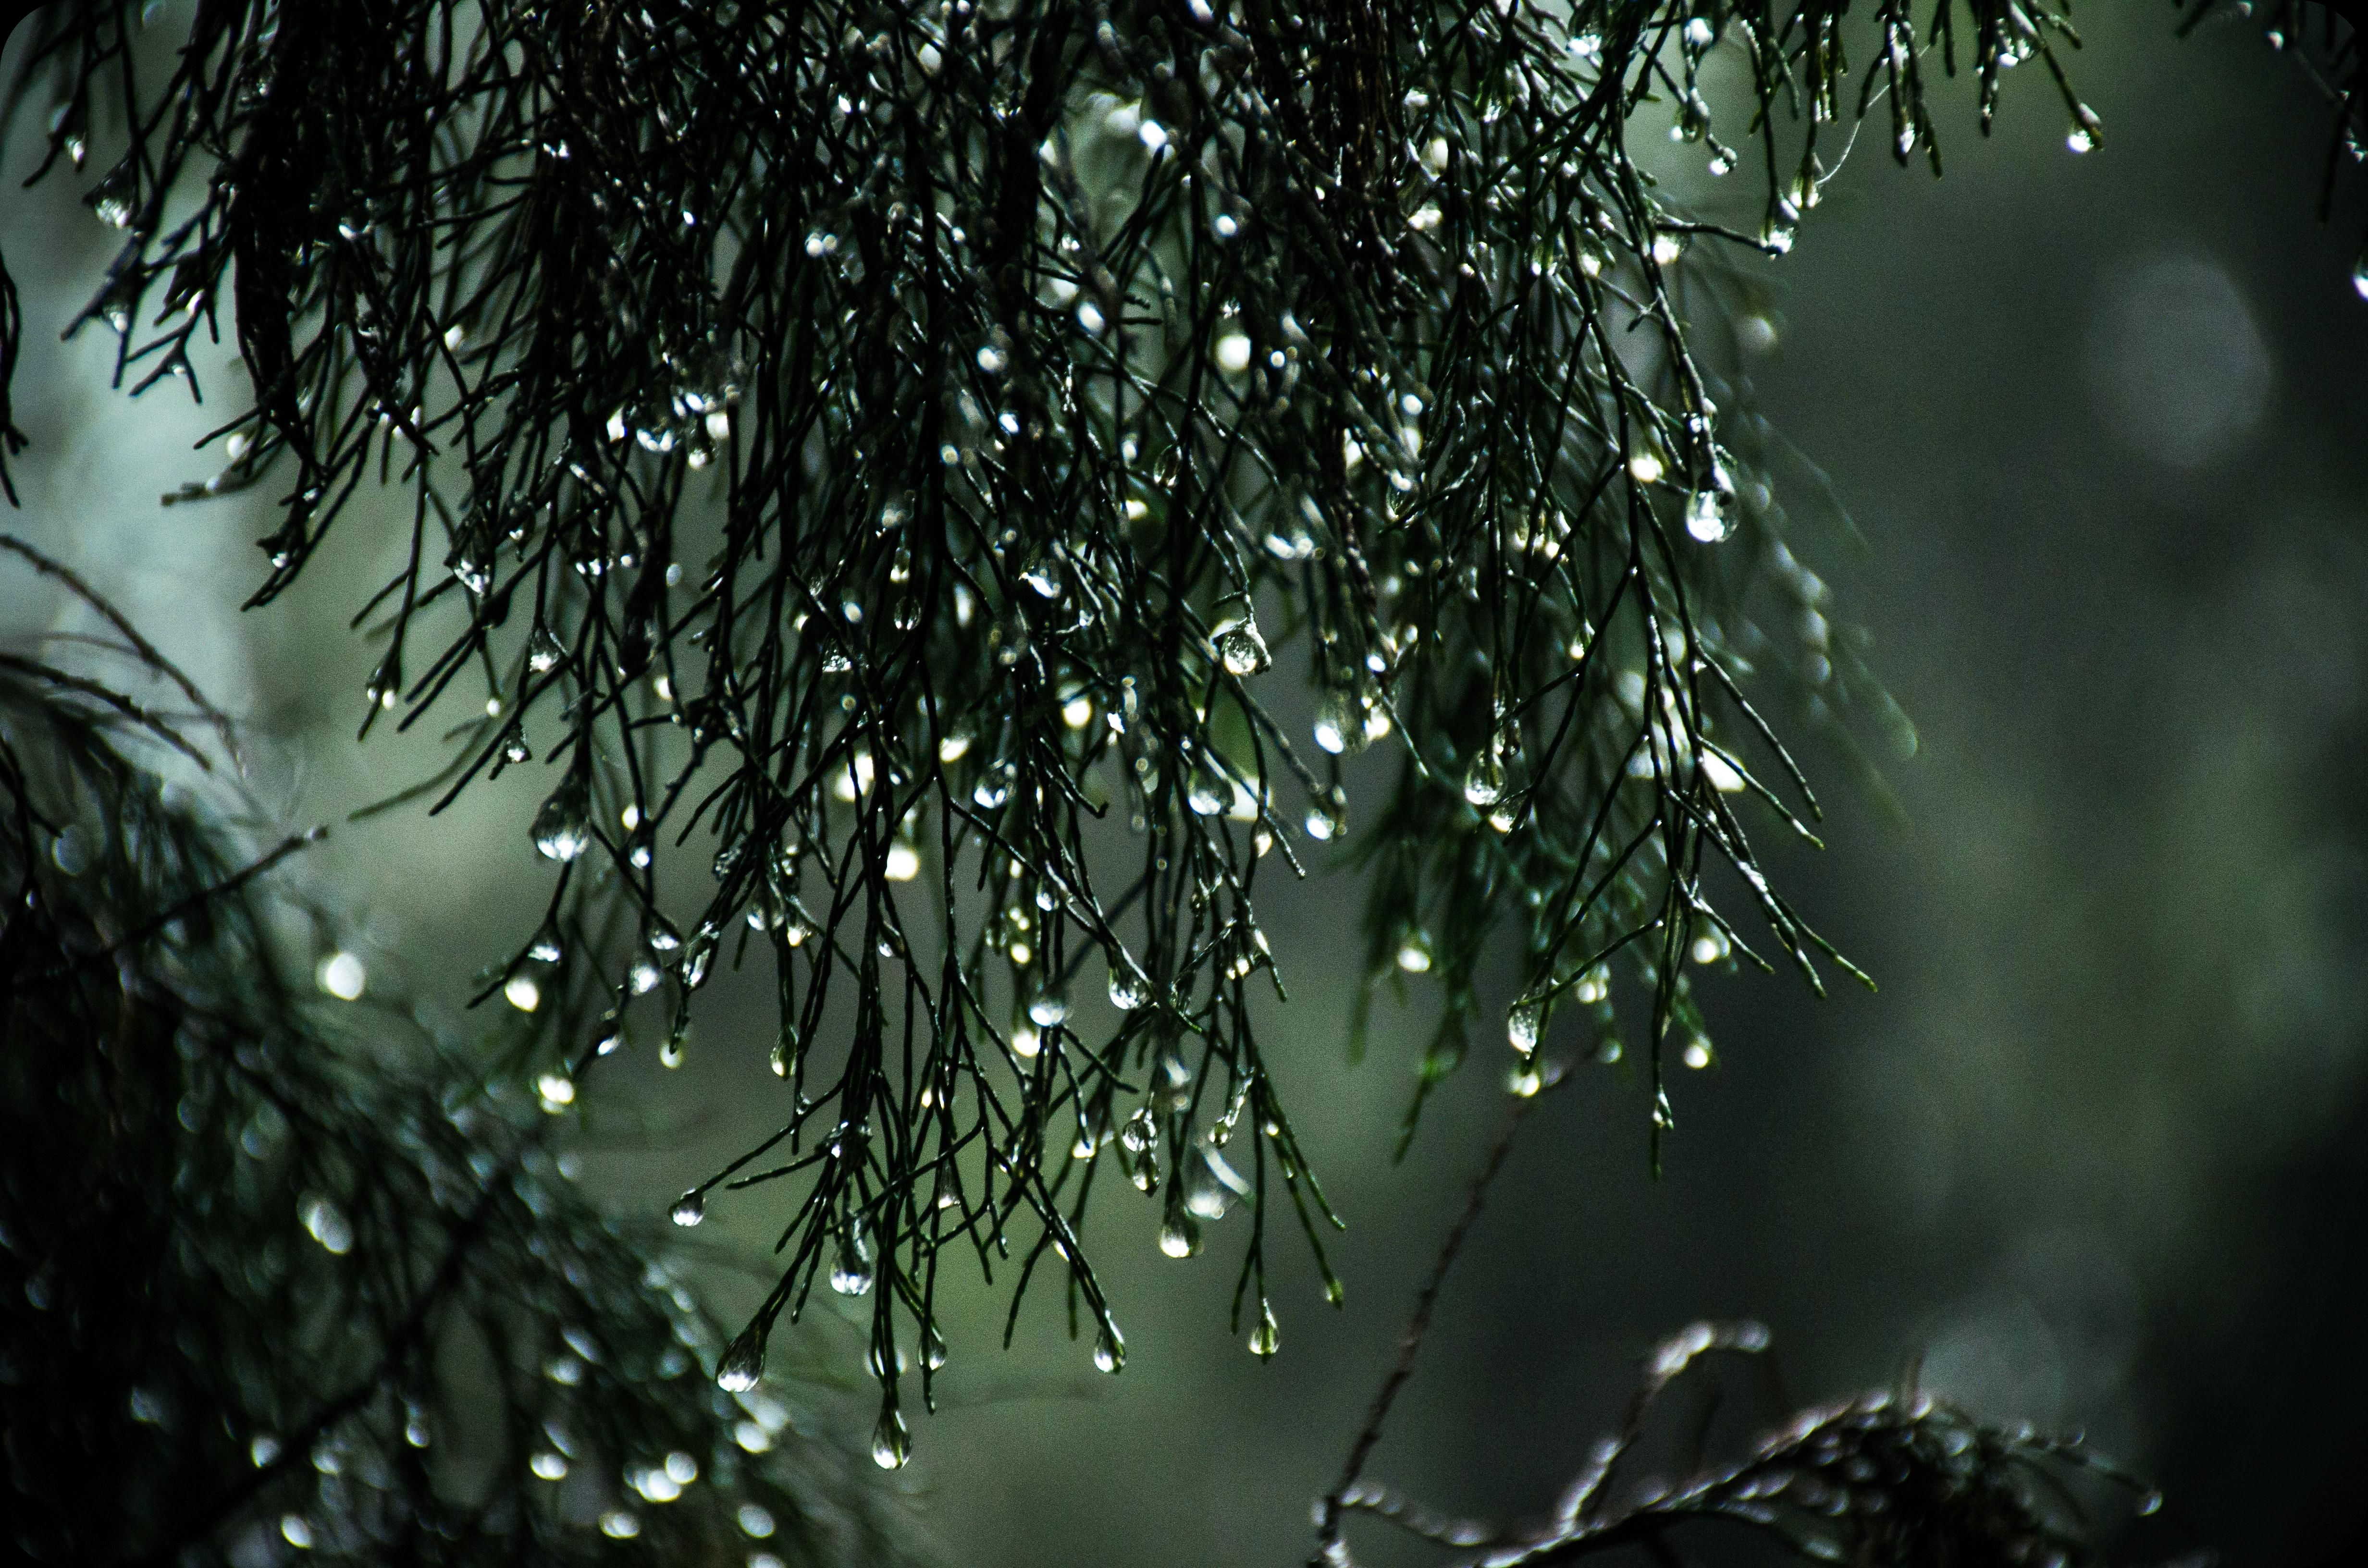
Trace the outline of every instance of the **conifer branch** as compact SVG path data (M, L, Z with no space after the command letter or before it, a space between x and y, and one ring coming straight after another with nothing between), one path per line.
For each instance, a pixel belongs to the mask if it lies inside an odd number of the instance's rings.
M535 1038L529 1074L589 1062L607 1040L688 1049L696 996L724 963L774 967L784 1271L733 1351L737 1378L820 1281L873 1301L882 1453L904 1456L898 1348L941 1344L930 1302L943 1249L1045 1261L1092 1314L1105 1366L1123 1345L1084 1249L1093 1169L1114 1157L1179 1257L1239 1198L1253 1210L1240 1296L1272 1349L1262 1237L1268 1158L1299 1214L1328 1214L1281 1104L1251 994L1283 979L1258 915L1257 877L1297 833L1362 865L1368 985L1425 975L1444 1004L1404 1129L1467 1053L1491 943L1520 943L1522 989L1505 1019L1516 1087L1533 1092L1556 1012L1606 1062L1640 1028L1655 1152L1675 1119L1667 1066L1715 1059L1694 976L1746 958L1858 974L1768 881L1748 829L1817 814L1779 722L1853 738L1906 723L1794 546L1782 456L1719 328L1757 307L1735 254L1782 254L1864 129L1939 171L1928 66L1965 73L1986 131L2015 68L2037 60L2080 150L2102 130L2071 85L2069 7L2049 0L1873 4L1464 0L1413 8L1209 0L824 0L814 6L399 1L342 9L203 0L181 41L146 34L134 0L42 11L1 115L45 104L40 176L90 176L86 204L123 242L76 326L113 334L119 385L188 380L226 305L253 399L217 431L225 466L172 502L273 486L279 508L251 603L289 592L334 528L389 529L403 561L358 617L380 647L359 726L463 715L438 800L539 760L550 787L528 836L557 868L548 915L498 971L532 976L582 1030ZM1631 153L1631 127L1660 115L1739 195L1693 210ZM2357 132L2362 44L2344 6L2291 32ZM713 892L667 908L657 864L696 842ZM1315 705L1307 746L1290 734L1269 671L1291 661ZM1352 756L1379 743L1398 765L1351 815ZM0 386L21 341L14 292L0 287ZM1743 68L1737 102L1705 86L1713 53ZM1247 1116L1256 1182L1224 1153Z

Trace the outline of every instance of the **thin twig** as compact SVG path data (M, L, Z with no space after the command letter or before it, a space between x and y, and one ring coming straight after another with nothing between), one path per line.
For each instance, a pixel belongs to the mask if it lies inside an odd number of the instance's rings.
M193 912L241 888L290 856L324 839L328 830L324 826L320 826L289 836L262 856L220 881L198 890L134 930L85 957L77 967L85 967L134 949Z
M1485 1205L1489 1187L1508 1157L1522 1122L1537 1099L1565 1081L1560 1072L1542 1071L1543 1084L1537 1096L1513 1098L1503 1126L1470 1186L1463 1210L1448 1233L1418 1293L1395 1359L1379 1388L1364 1423L1351 1447L1338 1479L1322 1500L1317 1519L1318 1543L1312 1564L1337 1565L1347 1562L1341 1529L1344 1497L1361 1478L1364 1464L1379 1443L1387 1415L1408 1378L1429 1325L1440 1290Z
M40 574L58 581L118 631L147 666L170 680L213 726L234 767L240 763L233 721L206 698L193 681L147 640L112 603L67 566L11 534L0 534L0 547L24 559Z

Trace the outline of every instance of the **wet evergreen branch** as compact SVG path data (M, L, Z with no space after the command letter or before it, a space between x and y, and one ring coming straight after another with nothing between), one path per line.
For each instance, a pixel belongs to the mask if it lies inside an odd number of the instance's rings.
M1919 28L1904 3L1460 0L1405 8L1360 0L824 0L814 5L404 0L339 9L200 0L175 39L126 0L42 12L4 110L44 109L41 174L92 175L86 202L124 241L77 324L114 334L118 383L189 382L227 305L250 396L216 433L226 465L174 502L271 485L279 502L254 603L288 592L335 528L384 532L403 560L356 619L381 647L359 726L462 716L436 808L507 768L541 765L551 784L529 836L557 870L546 919L495 971L532 979L581 1029L537 1033L517 1065L565 1076L612 1042L689 1049L695 997L723 964L771 963L778 993L779 1160L725 1166L675 1208L691 1224L719 1186L779 1195L783 1272L724 1364L739 1382L817 1284L871 1300L882 1460L904 1458L902 1348L917 1347L923 1401L943 1348L931 1305L943 1252L1062 1278L1114 1371L1124 1346L1081 1239L1102 1162L1155 1201L1159 1245L1184 1257L1236 1200L1253 1211L1238 1299L1271 1353L1263 1228L1271 1172L1313 1243L1333 1220L1283 1108L1252 991L1282 981L1256 908L1259 868L1344 843L1365 871L1368 983L1427 975L1444 1004L1406 1123L1467 1052L1483 955L1510 933L1524 987L1505 1022L1522 1093L1559 1010L1606 1062L1640 1028L1655 1146L1674 1119L1666 1068L1713 1061L1694 970L1840 960L1762 872L1742 808L1805 835L1817 806L1777 724L1912 734L1791 545L1784 501L1821 507L1753 406L1731 331L1759 300L1736 256L1782 253L1865 124L1887 117L1889 153L1938 165L1927 68L1965 69L1986 129L2014 67L2040 62L2081 148L2100 131L2067 79L2068 10L2043 0L1943 3ZM1636 161L1631 131L1665 115L1688 154L1754 188L1694 210ZM713 892L668 908L658 862L695 844ZM2325 31L2331 82L2357 85L2357 33ZM21 335L13 293L0 293L0 385ZM1297 660L1313 722L1268 673ZM1713 60L1736 67L1732 103L1705 84Z

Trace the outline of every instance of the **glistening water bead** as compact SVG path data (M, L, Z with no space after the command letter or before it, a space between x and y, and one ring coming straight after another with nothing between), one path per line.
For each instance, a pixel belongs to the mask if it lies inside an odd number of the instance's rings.
M764 1348L761 1339L752 1333L745 1333L728 1346L717 1369L716 1382L725 1392L741 1393L754 1390L761 1381L764 1360Z
M1714 543L1725 540L1730 529L1727 515L1727 500L1714 490L1702 490L1690 497L1685 516L1686 528L1690 536L1699 542Z
M1168 1257L1180 1259L1193 1256L1200 1249L1201 1242L1197 1224L1190 1218L1178 1214L1171 1214L1163 1223L1159 1235L1159 1248Z
M860 1233L850 1232L841 1242L830 1278L831 1289L842 1296L854 1297L869 1293L875 1279L868 1244Z
M531 837L537 850L545 857L564 864L580 858L593 842L588 819L588 790L582 778L571 776L547 799L532 823Z
M669 1211L673 1223L686 1228L698 1226L704 1218L703 1194L696 1189L684 1193Z
M909 1459L911 1447L909 1432L900 1413L893 1408L883 1412L875 1428L871 1447L871 1454L875 1463L886 1471L901 1468Z
M1267 1298L1261 1296L1259 1300L1259 1315L1247 1339L1248 1349L1262 1360L1270 1359L1279 1349L1279 1326Z

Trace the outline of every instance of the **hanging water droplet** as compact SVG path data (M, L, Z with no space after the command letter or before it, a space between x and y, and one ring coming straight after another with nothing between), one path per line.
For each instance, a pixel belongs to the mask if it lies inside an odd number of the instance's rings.
M103 179L86 199L94 214L104 223L119 229L128 227L132 220L138 187L138 172L131 160L120 164Z
M680 963L681 983L686 989L695 989L704 983L719 935L710 926L703 925L695 931L684 948Z
M1159 1235L1159 1248L1168 1257L1180 1259L1193 1256L1201 1248L1201 1239L1197 1223L1188 1216L1172 1210L1163 1221Z
M2353 270L2351 280L2356 292L2364 300L2368 300L2368 256L2364 256Z
M684 1194L671 1209L670 1217L675 1224L685 1227L694 1227L700 1224L704 1217L703 1193L696 1188Z
M1433 960L1430 940L1427 933L1419 928L1409 929L1402 938L1395 955L1395 960L1399 969L1407 973L1424 973L1431 968Z
M923 1357L925 1367L933 1371L942 1369L948 1358L948 1348L944 1338L933 1321L925 1326L923 1333Z
M1466 774L1463 788L1463 796L1470 804L1483 808L1492 807L1504 798L1507 786L1507 778L1497 745L1493 743L1474 757Z
M1249 1351L1263 1360L1270 1359L1279 1349L1279 1326L1267 1299L1260 1295L1258 1318L1247 1338Z
M1233 791L1231 781L1219 772L1204 756L1194 767L1188 781L1186 804L1194 814L1211 817L1222 811L1230 801Z
M1328 692L1321 702L1314 725L1314 738L1320 748L1332 755L1352 755L1361 749L1372 735L1373 712L1360 693L1338 690ZM1388 722L1385 717L1381 720L1382 733L1386 733Z
M564 649L547 625L539 625L530 641L528 660L529 669L535 674L546 674L556 668L565 656Z
M581 857L594 841L588 820L588 781L581 772L572 771L540 809L531 828L532 840L539 853L564 865Z
M1120 956L1110 963L1108 985L1108 994L1112 1006L1121 1011L1132 1011L1143 1006L1148 998L1147 990L1142 980L1123 958Z
M1218 633L1212 642L1218 655L1228 675L1245 678L1261 672L1271 663L1270 655L1254 622L1245 620Z
M1515 1005L1508 1015L1508 1041L1515 1051L1525 1058L1536 1051L1544 1018L1543 1009L1538 1004L1524 1002Z
M1069 1013L1069 1006L1065 997L1056 993L1048 993L1036 997L1029 1006L1029 1017L1041 1028L1050 1028L1064 1022Z
M1713 488L1706 488L1690 497L1685 516L1685 523L1689 535L1701 543L1715 543L1726 538L1730 529L1728 516L1729 500Z
M830 1279L832 1290L844 1296L854 1297L869 1293L875 1278L870 1243L859 1221L849 1224L842 1234Z
M740 1393L754 1390L762 1378L765 1353L762 1336L752 1327L734 1339L726 1349L718 1366L715 1381L726 1392Z
M2096 146L2101 136L2101 124L2097 114L2084 104L2075 106L2072 111L2073 126L2066 138L2067 149L2077 154L2086 153Z
M893 1407L884 1411L874 1430L871 1453L875 1463L884 1470L898 1470L906 1463L910 1456L910 1435L901 1414Z

